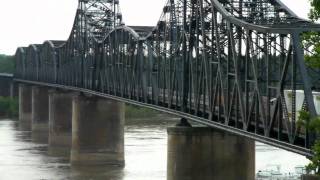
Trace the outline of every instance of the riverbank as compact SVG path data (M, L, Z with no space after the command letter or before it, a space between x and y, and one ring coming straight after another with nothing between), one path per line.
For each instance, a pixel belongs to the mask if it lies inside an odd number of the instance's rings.
M158 120L171 119L175 119L177 118L173 116L166 113L165 113L147 108L140 107L132 105L126 105L125 109L125 117L126 119L135 120L139 120L139 121L151 119L151 118L154 120L160 119Z
M168 114L153 110L148 108L144 108L136 106L130 105L126 105L125 110L125 118L128 119L133 120L137 120L141 121L142 120L146 120L151 118L154 119L174 119L174 116L168 115ZM0 96L0 119L11 118L17 118L19 114L19 101L17 97L13 98L9 97L4 97Z

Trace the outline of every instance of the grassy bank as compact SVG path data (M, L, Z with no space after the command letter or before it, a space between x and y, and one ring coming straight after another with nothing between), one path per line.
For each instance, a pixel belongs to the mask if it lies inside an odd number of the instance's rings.
M3 117L18 117L19 112L18 99L19 98L2 97L0 95L0 116Z
M126 109L125 114L126 118L134 119L139 118L148 118L157 116L157 115L161 113L159 112L148 108L144 108L136 106L130 105L126 105Z

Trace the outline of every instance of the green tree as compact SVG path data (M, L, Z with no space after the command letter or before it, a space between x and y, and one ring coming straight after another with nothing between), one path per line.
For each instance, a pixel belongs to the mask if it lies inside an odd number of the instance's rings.
M303 34L303 43L304 47L308 49L310 52L305 56L306 64L310 67L320 69L320 32L308 32ZM311 21L315 22L320 20L320 0L310 0L311 5L311 9L309 13L309 17Z
M313 21L316 21L320 19L320 0L310 0L311 4L311 9L309 14L309 18Z
M0 54L0 73L14 73L14 68L15 66L14 61L15 63L14 59L14 58L15 57L11 56Z
M1 97L0 95L0 117L6 116L7 117L17 117L19 112L18 111L18 98L5 97Z
M320 69L320 32L308 32L303 34L303 43L304 47L310 51L310 52L305 55L305 58L307 66L318 69ZM298 123L316 134L320 134L320 116L311 118L310 113L306 111L302 110L299 114L299 118ZM314 154L310 160L311 161L306 167L308 172L314 171L316 175L320 176L320 139L317 139L314 144L311 148ZM309 13L309 17L311 21L315 22L320 20L320 0L310 0L311 5L311 9Z
M313 132L317 134L320 134L320 117L311 118L310 113L304 110L300 111L299 114L298 123L301 127L301 125L305 127L311 132ZM307 172L309 173L313 171L316 175L320 175L320 140L318 139L317 139L312 147L313 155L310 159L311 162L306 166Z

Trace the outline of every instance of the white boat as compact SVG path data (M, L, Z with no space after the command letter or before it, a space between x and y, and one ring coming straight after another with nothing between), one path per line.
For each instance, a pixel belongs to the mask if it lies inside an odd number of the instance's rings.
M259 170L256 175L256 179L259 180L277 180L281 178L283 176L280 170L281 168L281 166L279 165L267 165L266 169L264 170Z
M283 173L281 171L281 166L279 165L267 165L266 169L264 170L259 170L256 175L256 180L300 180L302 174L305 174L305 167L303 166L296 166L295 168L295 172Z

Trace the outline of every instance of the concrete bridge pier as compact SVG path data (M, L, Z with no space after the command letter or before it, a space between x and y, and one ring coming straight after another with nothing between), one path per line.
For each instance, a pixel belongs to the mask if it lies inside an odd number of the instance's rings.
M124 109L125 111L124 103L108 99L105 99L93 96L80 95L73 99L72 137L72 141L71 162L72 166L86 166L107 165L124 166Z
M57 90L49 91L49 135L48 142L49 140L48 151L49 155L58 156L68 156L69 158L71 148L72 126L72 99L75 94L64 91Z
M48 133L49 125L48 123L49 119L49 100L48 89L44 87L41 87L35 86L33 87L32 88L32 137L33 141L37 142L46 143L48 142L48 138L49 132Z
M167 172L167 180L236 180L254 180L255 176L255 143L251 140L214 129L205 127L175 127L171 128L168 128L168 139Z
M19 87L18 89L18 83L17 83L13 81L10 83L10 96L11 98L18 97L19 92L18 94L19 89L18 91Z
M19 127L23 130L29 131L31 130L32 120L32 87L24 84L19 84Z

